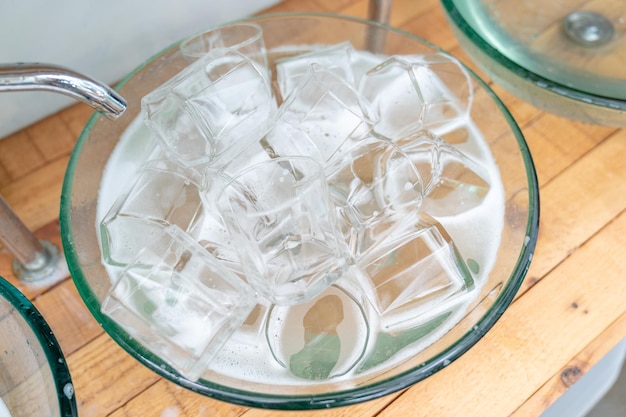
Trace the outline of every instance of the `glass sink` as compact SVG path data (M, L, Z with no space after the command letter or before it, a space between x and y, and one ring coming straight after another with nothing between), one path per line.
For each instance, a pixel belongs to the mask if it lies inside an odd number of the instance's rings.
M535 0L521 2L510 0L441 0L451 27L464 50L491 78L524 100L544 110L566 117L592 123L620 126L626 125L626 73L623 69L626 62L626 40L623 35L626 28L626 4L620 1L602 0L578 0L542 2Z
M50 327L35 306L15 287L1 276L0 279L0 417L75 417L77 413L76 399L68 366L63 353Z
M539 212L538 184L531 156L522 134L506 108L485 83L468 70L464 90L471 92L472 102L467 123L455 121L443 135L460 149L470 149L473 155L491 158L499 176L502 214L488 213L489 224L499 224L493 239L495 257L491 264L475 262L475 257L466 255L458 264L467 262L466 269L482 279L474 298L452 317L447 311L420 323L412 323L399 331L377 331L367 347L356 338L343 338L345 348L346 366L354 369L348 374L335 357L323 378L313 378L305 371L308 359L315 366L331 362L312 350L289 351L275 348L275 340L291 336L289 332L272 331L284 321L281 315L288 308L266 306L262 299L235 336L254 340L241 351L234 336L213 363L202 369L199 378L185 376L171 365L171 355L154 344L144 343L104 313L102 307L113 285L108 266L104 262L98 234L100 215L97 208L106 201L110 184L118 191L120 182L110 178L109 173L121 174L125 182L130 181L121 166L134 168L143 162L137 157L151 148L145 144L154 138L141 129L133 130L141 109L142 98L190 65L177 43L149 60L126 78L116 89L128 102L128 109L120 119L110 124L99 115L92 116L80 137L68 166L62 196L60 217L64 250L73 279L87 307L109 335L134 358L164 378L202 395L237 404L253 407L296 410L324 409L368 401L405 388L433 375L461 356L484 336L510 305L526 274L537 239ZM276 74L276 64L293 56L348 42L353 46L355 57L376 57L376 64L391 56L438 57L439 62L453 62L450 58L443 60L440 50L423 40L383 24L335 15L317 14L285 14L260 16L238 23L254 24L261 28L272 74ZM331 306L345 305L346 323L357 325L368 319L377 320L382 314L374 311L363 294L353 297L338 285L327 289ZM288 312L293 316L317 324L323 307L310 308L299 304ZM323 353L324 342L336 347L338 334L317 332L323 336L310 339L323 342L313 346ZM156 311L152 306L167 304L162 302L149 305L139 296L142 318ZM475 132L482 132L485 146L479 149L470 148ZM272 351L264 356L244 356L240 352L266 352L265 347ZM471 232L461 236L471 239L480 234L474 222ZM401 67L402 59L394 58L389 65L394 69ZM440 325L449 318L456 321L445 329ZM391 256L385 265L400 265ZM366 307L363 314L355 307L359 302ZM435 108L453 113L452 106ZM467 244L466 248L473 250L481 245ZM175 264L175 271L186 263Z

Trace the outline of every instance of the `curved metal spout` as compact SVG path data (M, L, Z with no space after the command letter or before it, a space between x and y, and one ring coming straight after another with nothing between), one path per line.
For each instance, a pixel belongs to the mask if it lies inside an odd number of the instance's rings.
M86 103L108 118L113 120L120 116L126 109L126 100L115 91L106 85L84 75L60 66L38 63L15 63L13 64L0 64L0 92L31 91L44 90L64 94Z
M34 91L39 90L57 92L74 98L86 103L113 121L124 112L127 106L125 99L108 86L84 75L60 66L37 63L16 63L14 64L0 64L0 92ZM65 261L58 249L51 242L37 240L12 210L0 194L0 243L14 256L13 269L16 276L22 281L31 282L63 277L66 273Z

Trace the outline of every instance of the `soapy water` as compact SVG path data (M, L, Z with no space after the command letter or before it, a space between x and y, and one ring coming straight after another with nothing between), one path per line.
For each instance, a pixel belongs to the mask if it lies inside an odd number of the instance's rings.
M237 378L261 382L299 384L313 383L329 378L340 379L367 372L389 364L401 363L403 359L415 355L445 334L465 313L466 306L473 302L493 265L499 245L504 216L503 189L496 164L482 135L467 114L462 117L457 116L448 125L434 126L433 131L443 136L448 131L462 129L469 133L467 140L455 147L475 161L481 168L489 189L480 204L462 213L451 216L441 216L437 219L471 271L472 289L460 294L447 308L436 310L417 321L410 322L411 311L397 311L399 316L408 315L402 326L390 328L360 291L350 273L336 282L316 298L293 306L276 306L262 299L242 325L223 346L209 365L211 371ZM143 162L159 153L151 133L139 117L128 128L111 156L103 176L98 203L98 222L102 219L118 196L119 178L133 178ZM381 58L360 51L353 57L360 62L380 62ZM122 268L104 263L113 283L122 274ZM338 312L334 319L320 314L321 305ZM142 156L137 157L136 149L156 149L152 155L144 150ZM290 340L286 345L280 344L283 339Z

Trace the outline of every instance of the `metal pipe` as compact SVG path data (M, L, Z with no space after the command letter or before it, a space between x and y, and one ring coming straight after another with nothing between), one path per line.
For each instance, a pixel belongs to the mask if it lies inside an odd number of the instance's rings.
M45 262L43 254L43 248L41 244L32 234L11 209L5 199L0 194L0 242L14 257L18 262L25 266L31 266L31 268L37 268L43 262Z
M390 15L391 14L392 0L369 0L368 9L368 18L373 21L386 24L389 23ZM366 34L366 46L369 51L375 53L385 53L386 35L386 29L374 26L368 26Z
M0 92L37 91L50 91L63 94L84 102L91 106L97 111L104 114L108 118L114 120L122 114L126 107L126 101L116 92L106 85L88 77L66 68L54 65L38 63L16 63L14 64L0 64Z
M392 4L392 0L370 0L368 8L368 19L382 23L388 24L390 19L391 10Z

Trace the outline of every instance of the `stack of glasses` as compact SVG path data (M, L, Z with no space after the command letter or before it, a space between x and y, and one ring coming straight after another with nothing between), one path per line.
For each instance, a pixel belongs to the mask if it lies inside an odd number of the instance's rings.
M260 29L247 23L213 31L209 49L181 72L142 99L142 116L157 144L155 152L143 163L131 186L117 198L99 225L104 262L111 268L114 284L102 305L102 311L137 340L188 379L198 380L229 342L269 352L274 365L300 379L321 380L370 370L398 355L407 346L430 342L444 322L457 320L478 292L480 274L489 268L476 247L473 253L463 255L439 219L459 217L481 205L499 185L478 138L468 115L473 100L468 73L455 59L443 53L386 57L355 50L350 43L324 46L302 53L290 52L269 64ZM234 44L226 34L252 32Z

